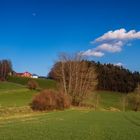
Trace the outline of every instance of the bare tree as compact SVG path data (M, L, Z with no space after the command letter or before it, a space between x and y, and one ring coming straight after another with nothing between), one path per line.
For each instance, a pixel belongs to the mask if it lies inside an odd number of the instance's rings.
M88 94L90 92L94 90L97 84L97 76L95 71L95 67L90 63L85 60L82 55L78 54L73 55L69 55L64 53L59 55L59 60L54 66L51 71L51 73L55 79L59 81L61 89L62 89L65 94L69 94L72 98L72 104L75 105L79 105Z
M12 73L12 65L11 61L7 60L0 60L0 78L5 79L6 79L6 78L11 71Z

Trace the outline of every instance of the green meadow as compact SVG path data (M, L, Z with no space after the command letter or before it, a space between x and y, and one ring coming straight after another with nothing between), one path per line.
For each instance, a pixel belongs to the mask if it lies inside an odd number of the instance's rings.
M97 112L90 110L80 109L82 110L71 109L71 110L51 112L50 113L34 114L27 115L23 116L18 116L14 118L6 118L0 119L0 139L3 140L58 140L139 140L140 136L140 113L130 112L125 113L123 112Z
M48 89L52 89L50 88L56 89L57 86L55 81L50 79L47 79L39 78L37 79L33 79L38 83L39 87L39 88L43 89L47 88ZM21 77L13 76L9 76L7 80L10 82L20 84L26 86L28 81L32 79L31 78Z
M36 95L37 91L30 90L25 87L25 86L18 84L7 82L1 82L0 85L0 108L9 107L15 107L28 106L28 105L31 101L31 100L34 95L35 93Z
M81 107L79 108L71 107L71 109L66 110L62 111L42 112L34 112L29 108L29 104L34 96L39 92L35 90L31 90L27 89L26 84L22 84L17 82L11 83L13 82L0 82L0 140L139 140L140 136L140 113L133 112L129 111L123 112L121 103L122 95L121 93L116 93L105 91L96 91L96 95L98 95L98 106L97 110L90 108ZM94 105L95 100L94 99L94 94L91 94L90 98L86 98L84 102L89 104ZM114 111L110 110L111 108L119 109Z

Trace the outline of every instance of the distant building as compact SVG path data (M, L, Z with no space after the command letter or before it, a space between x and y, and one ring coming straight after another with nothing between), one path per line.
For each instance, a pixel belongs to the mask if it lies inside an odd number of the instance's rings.
M33 78L37 79L38 77L39 79L39 76L35 74L33 74L32 77Z
M37 78L47 79L47 77L45 76L40 76Z
M26 77L31 78L32 76L32 74L28 72L23 72L25 73L15 73L16 76L22 77Z

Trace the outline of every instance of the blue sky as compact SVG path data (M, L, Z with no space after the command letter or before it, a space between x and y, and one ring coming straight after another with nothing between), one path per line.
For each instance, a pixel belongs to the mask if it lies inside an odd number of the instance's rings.
M109 31L113 32L122 28L126 30L126 36L129 31L133 30L137 31L133 34L139 33L140 29L140 1L138 0L0 0L0 59L10 59L13 63L13 67L15 71L20 72L28 71L34 73L41 75L46 75L53 64L57 60L58 52L85 52L88 50L96 50L100 44L92 43L91 42L102 36ZM103 57L90 56L89 59L92 60L99 61L103 63L112 63L114 64L121 63L127 68L134 71L135 70L140 71L140 40L139 36L133 39L122 40L123 46L120 51L112 52L105 51Z

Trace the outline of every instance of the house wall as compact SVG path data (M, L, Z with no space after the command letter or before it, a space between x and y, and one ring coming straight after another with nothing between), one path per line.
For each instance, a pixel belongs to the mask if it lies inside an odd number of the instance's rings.
M30 77L28 78L32 77L32 74L31 74L27 72L23 73L16 73L16 76L23 77Z

